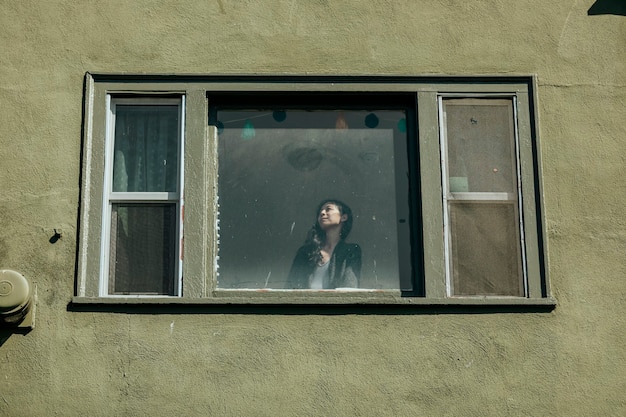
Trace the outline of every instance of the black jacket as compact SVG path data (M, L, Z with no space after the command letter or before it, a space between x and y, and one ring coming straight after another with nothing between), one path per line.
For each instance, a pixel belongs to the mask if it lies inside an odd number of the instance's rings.
M360 278L362 258L360 246L358 244L346 243L342 240L337 245L334 250L330 260L329 271L329 281L331 289L340 288L358 288ZM294 259L288 276L286 289L308 289L309 279L313 273L316 267L315 262L309 259L309 255L311 248L308 244L300 247Z

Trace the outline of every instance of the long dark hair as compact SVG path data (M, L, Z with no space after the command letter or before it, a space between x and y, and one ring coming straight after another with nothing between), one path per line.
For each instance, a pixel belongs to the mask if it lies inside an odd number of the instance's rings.
M336 205L342 216L346 214L346 220L343 222L340 237L343 242L352 229L353 221L353 215L349 206L340 200L334 199L325 199L319 204L315 213L315 223L309 231L305 243L308 248L309 260L317 265L322 259L321 250L326 241L326 233L321 227L318 220L320 211L325 204L332 204Z

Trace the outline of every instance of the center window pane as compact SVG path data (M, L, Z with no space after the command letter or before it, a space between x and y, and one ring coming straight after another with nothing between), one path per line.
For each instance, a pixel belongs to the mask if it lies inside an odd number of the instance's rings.
M406 163L407 125L405 109L357 109L351 108L315 109L303 108L231 109L218 107L212 111L210 120L218 129L219 177L219 242L218 287L228 289L399 289L405 272L399 266L408 249L408 226L408 184Z

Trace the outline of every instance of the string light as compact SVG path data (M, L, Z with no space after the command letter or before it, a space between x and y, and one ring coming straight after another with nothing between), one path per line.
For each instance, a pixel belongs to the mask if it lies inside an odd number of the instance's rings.
M345 116L343 112L339 112L338 117L337 117L335 126L337 130L344 130L349 128L347 121L346 122Z
M254 126L250 120L249 119L245 121L242 131L241 136L242 139L249 140L255 137L256 136L256 132Z

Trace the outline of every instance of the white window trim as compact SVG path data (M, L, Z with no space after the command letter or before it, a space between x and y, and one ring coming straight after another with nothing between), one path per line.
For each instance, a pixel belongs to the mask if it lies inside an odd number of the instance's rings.
M448 190L449 177L447 154L447 125L443 102L447 97L459 97L442 94L438 96L439 126L439 132L441 151L442 190L444 215L443 219L446 278L446 296L452 298L475 298L480 296L455 295L452 282L451 226L449 222L448 201L485 202L496 203L500 201L504 204L513 200L517 201L519 217L518 231L520 235L520 245L521 255L523 298L529 297L529 283L525 242L523 199L521 171L520 144L520 138L518 124L518 101L516 95L481 95L480 98L506 98L512 100L515 164L517 195L503 192L452 192Z
M175 255L177 275L173 294L166 297L182 297L182 273L183 269L182 254L183 221L182 216L184 209L183 201L184 189L184 121L185 95L178 98L114 98L109 92L106 96L106 138L105 157L102 204L102 221L99 284L99 297L124 298L161 298L165 295L139 294L109 294L111 227L112 204L121 202L158 203L174 203L176 207L176 214L177 222ZM177 175L177 182L178 192L113 192L112 187L116 116L115 107L120 104L176 105L179 109L179 134L178 143L179 167Z

